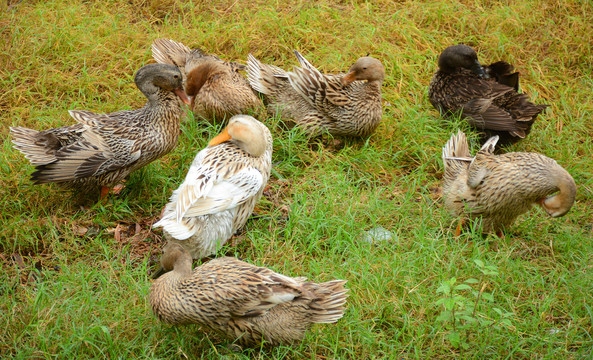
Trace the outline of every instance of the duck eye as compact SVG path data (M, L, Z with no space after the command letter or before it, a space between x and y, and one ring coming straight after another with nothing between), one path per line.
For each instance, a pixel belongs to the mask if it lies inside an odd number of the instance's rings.
M177 79L180 77L178 75L174 75L174 78Z

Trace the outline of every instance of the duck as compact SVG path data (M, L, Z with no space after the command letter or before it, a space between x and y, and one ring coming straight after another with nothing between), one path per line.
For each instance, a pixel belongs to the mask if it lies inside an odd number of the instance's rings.
M31 176L33 184L57 183L66 187L75 188L87 191L101 187L101 200L107 195L111 187L115 186L116 193L123 188L121 182L132 172L169 153L177 144L183 110L180 101L189 105L190 101L182 86L182 75L176 66L162 64L150 64L142 67L135 75L135 84L148 100L143 108L132 110L126 110L105 114L82 110L69 110L70 115L78 124L40 131L23 127L10 127L13 147L22 153L36 169Z
M467 45L459 44L445 48L438 58L438 70L434 75L429 86L429 99L432 105L443 115L449 117L461 116L473 127L483 132L483 140L498 135L500 144L513 144L527 136L538 115L544 111L549 105L537 105L529 101L529 95L519 92L519 74L511 64L501 61L485 66L481 65L474 49Z
M244 76L239 73L245 69L245 65L234 62L227 62L215 55L208 54L200 49L191 49L183 44L169 39L155 39L152 45L153 58L160 63L177 65L184 75L184 87L188 95L192 97L191 109L195 115L211 121L225 121L234 115L242 114L261 106L261 101L252 89Z
M345 280L334 280L323 283L308 282L305 277L289 277L264 267L259 267L232 257L224 257L211 260L197 267L192 272L192 258L185 248L175 243L169 243L164 248L160 264L169 271L154 281L150 289L149 300L152 311L160 321L171 325L198 324L241 346L258 346L263 344L269 346L287 345L302 341L305 333L314 323L334 323L343 317L349 290L344 288Z
M197 260L214 254L240 228L246 223L261 196L270 176L273 141L270 131L263 123L248 115L235 115L230 119L226 128L209 142L208 146L200 151L193 160L184 181L173 193L164 209L161 219L152 228L162 228L166 241L181 244Z
M268 113L272 116L278 114L293 121L296 125L302 127L310 136L317 136L327 132L334 136L366 137L373 133L382 119L381 88L385 75L385 68L379 60L372 57L361 57L351 66L346 74L322 74L295 49L294 53L301 66L296 68L291 72L287 72L275 66L262 63L251 54L248 55L247 74L249 82L256 91L262 94L267 104Z
M442 150L442 157L444 165L443 185L443 194L445 206L451 214L462 219L455 234L459 237L465 219L482 218L482 229L484 233L494 233L502 238L504 229L512 225L516 218L537 204L551 217L555 218L563 216L569 212L575 200L577 187L574 180L570 174L554 160L541 154L532 152L513 152L495 155L494 150L499 137L495 136L488 139L473 159L470 155L466 134L459 130L457 134L453 134Z

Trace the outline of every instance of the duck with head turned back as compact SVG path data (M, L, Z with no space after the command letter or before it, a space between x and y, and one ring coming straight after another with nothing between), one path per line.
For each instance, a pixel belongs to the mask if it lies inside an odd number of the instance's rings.
M227 339L243 346L255 346L265 342L272 346L289 344L303 340L305 331L314 323L334 323L343 316L348 290L343 287L346 281L342 280L335 280L323 283L308 282L304 277L292 278L263 267L258 267L231 257L225 257L212 260L192 270L192 257L184 248L177 244L167 244L164 249L161 264L168 272L156 280L150 290L149 300L152 310L160 320L168 324L176 325L196 323L217 333Z
M528 211L535 204L539 204L550 217L560 217L568 213L574 203L576 194L576 185L571 175L554 160L538 153L515 152L498 155L493 154L498 136L493 137L486 142L474 158L470 156L468 143L465 134L459 130L458 134L452 136L443 149L442 156L444 165L443 186L443 194L446 208L454 215L464 218L482 217L483 232L493 232L502 237L502 230L510 226L519 215ZM459 236L462 223L460 223L457 232Z
M11 127L14 147L23 153L37 169L32 175L32 180L35 184L56 183L75 188L91 188L101 186L101 198L106 195L110 186L117 184L133 171L142 167L168 153L176 146L180 129L180 118L183 112L178 99L189 105L189 100L182 87L182 75L174 65L150 64L143 67L136 73L135 82L138 88L148 99L145 106L136 110L127 110L106 114L99 114L88 111L68 111L79 124L41 131L20 127Z
M174 192L165 208L162 218L152 227L162 227L167 241L179 243L188 250L194 259L199 259L213 254L241 227L245 224L262 194L270 175L272 148L273 143L271 133L265 125L248 115L236 115L229 120L229 124L221 134L212 139L207 147L199 152L194 159L183 183Z
M181 43L166 39L156 39L152 45L153 58L160 63L172 64L178 66L184 75L184 83L187 94L192 97L191 110L197 115L209 120L225 120L235 115L244 113L261 105L261 102L244 77L238 72L244 70L245 66L234 62L227 62L214 55L209 55L198 49L191 49Z
M499 135L501 143L513 143L526 137L529 133L533 124L537 117L549 105L536 105L529 101L529 96L518 92L519 84L518 73L513 71L513 66L502 61L483 67L478 60L476 52L469 46L460 44L446 48L439 57L438 62L439 68L432 79L429 89L429 98L432 105L444 115L449 116L460 113L470 125L484 132L486 137Z
M362 57L351 66L347 74L335 75L323 75L298 52L294 52L302 67L295 67L291 73L274 66L263 64L250 54L247 65L248 77L251 86L257 91L263 94L267 102L268 112L272 115L280 113L300 126L313 136L319 135L326 131L335 136L365 137L370 135L378 126L382 118L381 88L385 75L385 69L380 61L371 57Z

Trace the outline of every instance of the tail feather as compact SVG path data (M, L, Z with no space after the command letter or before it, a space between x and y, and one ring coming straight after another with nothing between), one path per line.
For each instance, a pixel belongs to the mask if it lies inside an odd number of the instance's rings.
M29 160L32 165L45 165L56 161L55 153L55 149L51 148L47 141L38 141L39 131L22 127L10 127L10 131L13 138L12 142L14 148L21 152Z
M171 64L183 68L187 60L188 55L191 53L191 49L181 43L168 39L155 39L152 45L152 51L153 57L158 63Z
M442 152L442 156L444 167L444 179L445 183L456 178L460 172L467 168L473 159L470 154L466 135L460 129L457 134L452 135L450 139L443 148Z
M350 290L343 287L347 280L335 280L320 284L308 283L304 285L310 287L317 299L310 304L312 316L310 322L317 323L334 323L343 317L345 308L346 301L349 295L348 292Z

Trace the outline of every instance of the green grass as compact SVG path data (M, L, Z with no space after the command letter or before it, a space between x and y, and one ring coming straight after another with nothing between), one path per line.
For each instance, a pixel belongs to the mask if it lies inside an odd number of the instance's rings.
M175 1L142 0L93 2L54 0L39 2L25 0L15 6L0 5L0 115L2 142L0 157L0 358L258 358L262 359L499 358L591 359L593 344L593 138L592 61L593 9L590 2L522 1L507 3L494 1L393 2L220 1L214 5ZM106 112L141 107L145 100L132 83L135 71L151 61L150 44L157 37L168 37L232 60L245 61L249 52L264 61L289 69L297 63L291 51L296 48L323 71L344 71L359 57L369 53L383 61L387 74L382 91L385 102L383 122L369 140L347 140L339 151L328 141L310 144L298 129L284 129L279 119L260 117L274 132L274 168L270 186L256 211L263 216L252 220L223 252L292 276L305 276L316 281L345 278L351 291L345 316L337 324L314 326L301 345L230 353L221 339L194 326L172 327L160 324L151 313L147 302L149 275L162 245L161 231L151 232L150 225L185 175L190 161L221 127L197 121L183 122L179 146L164 158L131 175L126 191L102 204L81 207L76 195L52 185L33 186L28 180L33 168L11 145L7 126L26 126L39 129L72 124L68 108ZM446 46L462 42L475 46L483 63L501 59L513 63L522 75L521 87L537 103L550 104L527 139L504 150L535 151L554 158L572 174L578 185L577 201L568 216L551 220L538 208L520 217L503 239L480 236L479 221L459 238L454 238L454 219L443 209L440 197L441 147L463 122L442 120L427 100L427 86L436 68L436 57ZM371 244L360 241L361 233L379 225L394 233L392 240ZM471 136L474 151L478 145L476 136Z

